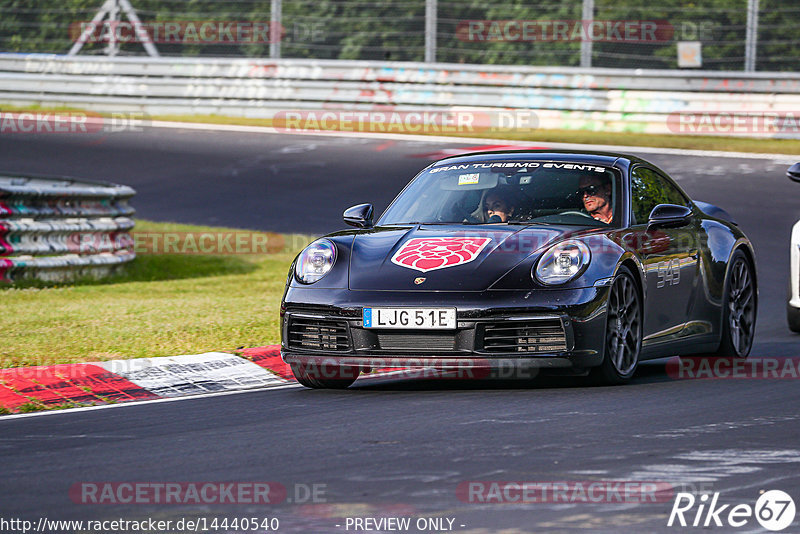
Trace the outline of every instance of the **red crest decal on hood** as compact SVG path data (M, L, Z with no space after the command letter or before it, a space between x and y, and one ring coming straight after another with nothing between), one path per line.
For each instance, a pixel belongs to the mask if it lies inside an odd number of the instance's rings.
M473 261L491 240L491 238L481 237L436 237L434 238L413 238L408 240L394 255L391 259L392 263L408 268L424 272L460 265Z

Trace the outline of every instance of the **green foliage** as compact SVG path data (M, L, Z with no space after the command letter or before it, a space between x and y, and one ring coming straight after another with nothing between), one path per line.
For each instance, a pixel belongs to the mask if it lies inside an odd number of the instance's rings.
M678 190L673 187L656 173L649 169L639 168L634 171L632 178L631 197L632 208L636 221L641 224L647 221L653 208L660 204L667 204L686 205L686 201Z
M39 401L35 402L27 402L17 407L16 410L17 413L28 413L46 410L47 408L46 406L38 402Z
M424 60L425 0L283 0L281 56L301 58L418 61ZM656 4L642 0L595 0L595 21L657 21L672 30L668 38L652 42L593 42L593 66L631 68L677 68L677 41L701 41L704 69L739 70L744 66L747 0L662 0ZM532 3L528 0L510 0L488 3L482 0L438 0L437 59L442 62L462 63L578 66L581 44L578 40L556 41L467 40L459 31L469 21L574 21L582 19L582 0ZM70 24L91 20L103 0L0 0L0 51L66 53L71 45ZM271 0L131 0L142 21L225 21L270 22ZM760 0L757 70L798 71L800 43L796 30L800 17L800 6L796 0ZM157 44L161 55L269 57L269 43L258 42L241 44ZM122 54L144 54L143 47L137 43L122 44ZM82 53L99 54L104 52L104 43L87 43Z

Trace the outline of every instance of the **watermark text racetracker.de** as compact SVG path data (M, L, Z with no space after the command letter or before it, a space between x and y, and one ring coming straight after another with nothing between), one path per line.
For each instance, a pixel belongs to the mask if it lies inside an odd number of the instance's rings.
M461 482L457 487L456 494L460 501L472 504L492 504L577 503L598 504L602 503L625 504L638 504L670 502L676 490L672 483L655 481L597 480L575 481L500 481L474 480Z
M310 236L280 234L276 233L240 230L202 231L162 231L134 230L129 232L74 232L55 239L65 241L64 245L69 252L78 254L93 253L129 249L138 254L236 255L251 255L279 253L285 250L295 250L306 246L311 240ZM610 239L603 236L585 236L580 238L596 253L619 252L626 248L655 252L666 250L670 247L687 247L696 241L690 232L674 233L670 236L656 229L648 232L633 232ZM493 250L496 254L525 252L532 253L547 244L547 237L536 234L509 237L498 231L486 233L498 244ZM464 231L463 235L468 238L471 233Z
M468 42L495 41L523 41L527 42L582 41L609 42L667 42L671 40L675 31L673 25L664 20L465 20L457 24L456 37L460 40Z
M0 134L106 134L126 132L142 132L146 126L150 123L150 119L143 112L117 112L104 115L88 112L68 111L5 112L0 110Z
M274 532L280 530L280 520L276 517L258 516L225 517L203 516L164 520L150 517L142 519L130 519L122 518L94 520L64 520L41 517L34 521L25 519L0 517L0 532L27 534L32 532L52 534L61 533L90 532L96 534L115 534L123 532L148 533L183 532L228 532L232 530L243 531Z
M258 481L225 482L211 481L183 482L158 481L148 482L127 482L111 481L105 482L85 481L74 483L69 489L69 496L73 503L84 505L271 505L286 503L299 504L317 504L326 502L327 485L320 483L296 483L288 487L282 483L271 481Z
M387 107L368 111L312 110L283 110L276 113L272 120L273 127L281 132L326 131L421 134L466 134L534 130L539 127L539 117L535 112L527 110L470 110L448 109L444 110L424 109L400 110Z
M707 110L705 111L683 111L670 113L666 118L667 126L670 132L678 134L719 135L800 135L800 111L784 110L745 110L741 111L731 110Z
M161 44L246 44L279 42L286 31L279 22L263 21L219 21L198 20L194 21L161 21L139 22L117 21L81 21L70 24L69 33L72 41L89 43L102 42L133 43L151 42Z
M710 41L713 37L713 23L706 21L697 22L683 21L674 25L666 20L583 20L579 19L563 20L540 20L463 20L458 23L455 30L456 39L466 42L586 42L642 43L662 43L674 41L690 40Z
M668 360L665 367L667 374L670 378L682 380L691 379L800 379L800 357L766 357L752 358L704 357L698 356L696 357L674 357Z
M69 252L80 254L103 252L124 249L129 249L138 254L225 255L248 255L271 254L282 252L288 245L292 250L308 244L308 239L297 235L286 236L269 232L243 231L135 231L107 233L103 232L77 232L66 235L66 247Z
M267 254L281 252L287 244L283 235L272 233L245 231L150 232L146 231L132 231L131 235L134 251L138 254L179 254L202 255L238 255Z

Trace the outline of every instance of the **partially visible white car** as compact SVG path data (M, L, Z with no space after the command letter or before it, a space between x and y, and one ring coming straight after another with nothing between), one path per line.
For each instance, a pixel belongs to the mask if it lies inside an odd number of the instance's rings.
M791 269L790 282L790 299L787 305L787 319L790 329L795 332L800 332L800 220L794 226L792 232L790 246ZM787 170L787 177L796 182L800 182L800 163L796 163Z

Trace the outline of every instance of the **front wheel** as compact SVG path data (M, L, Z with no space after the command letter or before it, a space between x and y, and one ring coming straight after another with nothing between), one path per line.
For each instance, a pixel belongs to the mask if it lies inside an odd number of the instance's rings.
M604 358L602 364L592 370L591 375L596 382L609 385L626 383L631 379L638 365L642 339L642 311L641 298L632 274L628 268L621 266L613 281L608 295Z
M325 366L317 366L313 364L291 363L290 366L295 377L300 384L308 388L321 389L345 389L352 385L358 377L360 371L359 367L344 366L340 366L333 368Z
M749 355L753 343L756 314L756 287L751 265L742 251L738 249L733 255L724 294L722 316L722 336L720 344L714 356L745 358Z

